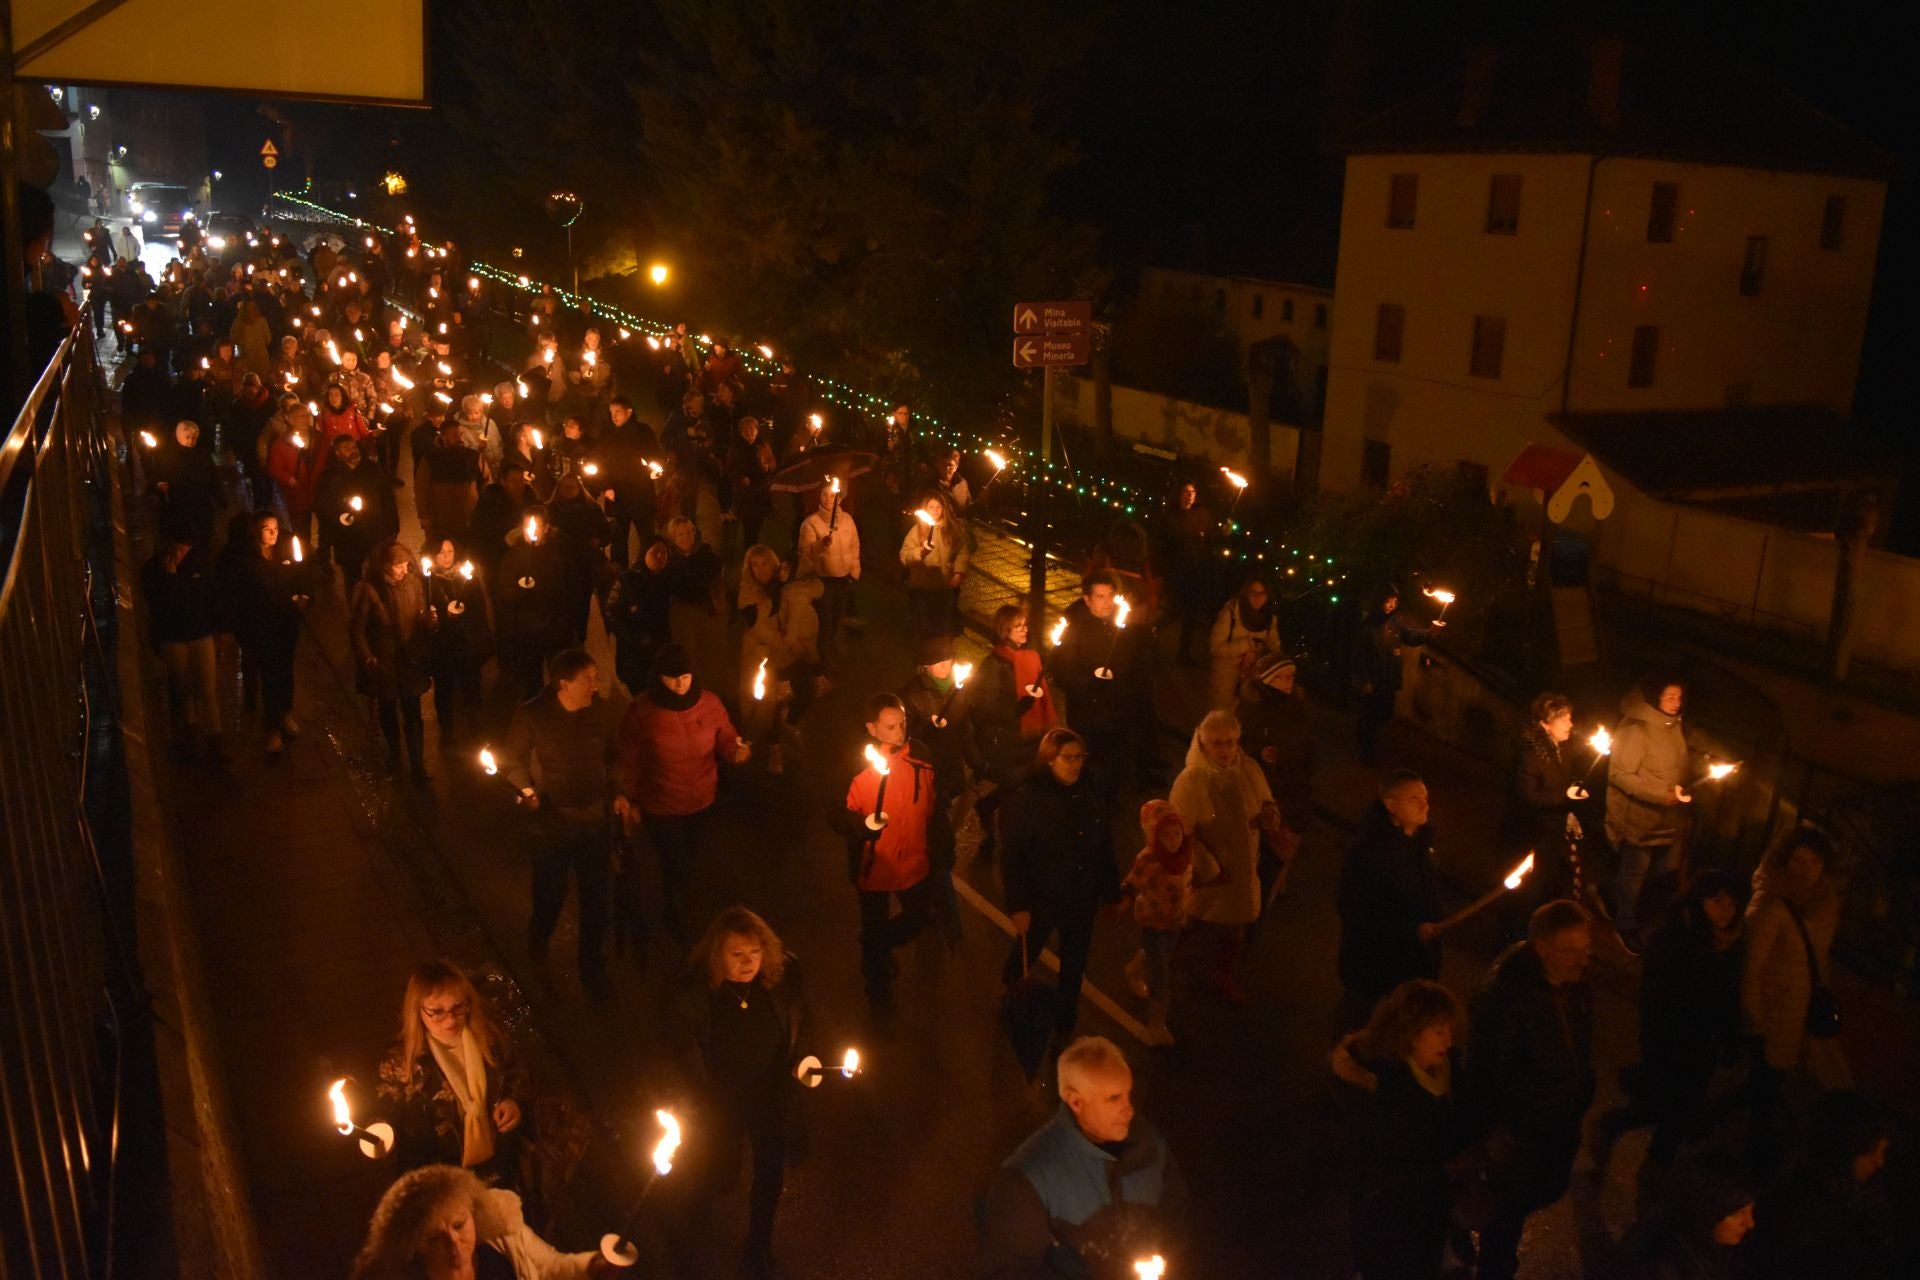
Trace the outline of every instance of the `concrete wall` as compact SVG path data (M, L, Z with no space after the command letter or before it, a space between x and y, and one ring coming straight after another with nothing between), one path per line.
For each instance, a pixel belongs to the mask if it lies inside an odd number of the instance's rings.
M1613 514L1599 525L1595 541L1595 563L1618 575L1621 588L1719 617L1821 640L1826 635L1839 550L1833 541L1703 509L1647 498L1616 474L1608 473L1617 501ZM1867 552L1856 566L1855 652L1863 658L1899 669L1920 671L1920 561L1878 550Z
M1245 470L1250 449L1250 426L1246 414L1187 402L1138 389L1112 386L1112 425L1114 436L1209 459L1225 466ZM1058 422L1092 429L1095 423L1093 380L1062 373L1055 380L1055 411ZM1291 483L1299 448L1299 431L1293 426L1271 423L1273 475Z
M1543 419L1560 408L1571 331L1573 350L1567 405L1574 410L1717 408L1737 389L1753 403L1813 402L1844 412L1850 407L1880 231L1884 188L1879 182L1627 159L1563 155L1352 155L1347 164L1319 483L1333 492L1358 488L1365 441L1389 445L1389 481L1419 466L1477 462L1496 474L1527 442L1546 438ZM1499 378L1468 373L1475 315L1504 317L1507 335ZM1499 236L1485 232L1490 178L1496 174L1520 174L1522 189L1517 233ZM1655 181L1675 181L1680 196L1672 243L1647 243L1648 213ZM1661 339L1652 386L1626 386L1634 327L1657 325ZM1406 308L1399 361L1375 359L1376 318L1382 302ZM1412 228L1386 225L1393 175L1418 175L1418 199ZM1768 236L1767 264L1758 296L1739 293L1747 236ZM1819 249L1820 223L1829 194L1845 195L1848 207L1840 250ZM1580 256L1590 171L1593 185L1584 272Z

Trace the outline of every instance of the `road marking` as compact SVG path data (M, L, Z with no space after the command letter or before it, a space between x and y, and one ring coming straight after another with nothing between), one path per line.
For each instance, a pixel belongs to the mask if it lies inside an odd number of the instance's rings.
M1083 980L1081 995L1142 1043L1146 1044L1146 1028L1089 980ZM1017 934L1010 919L957 873L951 878L958 894L1011 939ZM1044 948L1040 954L1040 963L1058 972L1059 960L1051 948Z

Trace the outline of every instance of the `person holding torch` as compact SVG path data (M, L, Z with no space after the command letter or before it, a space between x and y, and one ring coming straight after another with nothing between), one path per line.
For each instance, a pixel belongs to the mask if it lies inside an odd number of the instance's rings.
M671 1058L682 1087L694 1100L691 1172L698 1177L699 1222L707 1218L713 1201L736 1183L743 1144L752 1150L752 1179L742 1273L756 1277L772 1274L773 1233L792 1134L798 1134L800 1089L822 1083L809 1069L819 1064L808 1048L808 1015L796 961L766 921L747 907L735 905L717 914L693 949L687 968L667 994L665 1012Z
M1658 675L1631 692L1623 702L1621 722L1614 734L1607 776L1606 835L1618 852L1619 861L1613 887L1612 913L1622 941L1631 949L1638 939L1638 908L1656 857L1671 862L1682 839L1687 805L1693 800L1688 790L1690 754L1682 718L1685 690L1681 681Z
M1514 925L1509 936L1517 936L1534 907L1556 898L1581 899L1584 889L1576 843L1584 834L1576 812L1588 793L1570 767L1567 744L1572 736L1573 712L1571 701L1563 694L1545 691L1531 700L1528 725L1522 731L1501 830L1503 850L1517 855L1531 850L1538 859L1525 887L1511 898Z
M1081 599L1069 606L1053 658L1054 679L1067 695L1067 724L1086 740L1089 760L1088 782L1097 793L1101 812L1117 813L1118 796L1130 772L1145 764L1151 750L1148 730L1154 723L1146 672L1151 652L1128 635L1126 621L1131 606L1120 593L1119 578L1110 570L1096 570L1083 577Z
M850 621L852 589L861 576L861 549L856 521L842 507L845 483L837 474L819 489L818 508L804 519L797 534L797 547L801 565L807 575L819 578L824 591L819 605L821 655L830 665L838 645L838 629L843 618Z
M860 901L862 971L869 1004L881 1034L890 1034L894 1013L892 986L893 952L918 937L930 921L934 889L930 879L929 828L938 807L933 766L925 761L924 750L908 740L906 708L895 694L879 693L867 703L865 764L849 784L844 808L834 816L834 826L846 841L849 875ZM889 913L896 897L901 909L897 916Z
M1412 770L1395 769L1382 776L1378 800L1363 817L1361 835L1345 857L1336 900L1341 922L1338 971L1348 997L1343 1009L1345 1025L1358 1025L1381 999L1406 980L1437 978L1440 969L1439 924L1442 914L1433 854L1428 791L1423 779Z

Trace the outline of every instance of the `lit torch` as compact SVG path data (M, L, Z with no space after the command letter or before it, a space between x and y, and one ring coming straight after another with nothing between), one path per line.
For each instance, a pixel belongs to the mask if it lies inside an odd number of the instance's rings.
M1429 587L1422 590L1424 595L1440 603L1440 612L1435 622L1443 622L1448 607L1455 601L1456 597L1454 593L1446 589Z
M1463 908L1437 923L1436 934L1443 934L1498 900L1505 893L1517 891L1535 867L1535 854L1530 850L1500 884Z
M334 1080L328 1091L334 1125L342 1136L360 1135L359 1148L368 1159L377 1159L386 1155L392 1148L395 1135L393 1127L384 1121L365 1126L358 1125L352 1119L350 1106L345 1095L346 1078Z
M638 1249L632 1242L646 1198L657 1180L671 1173L682 1139L682 1128L673 1113L665 1109L656 1109L654 1116L662 1131L662 1136L651 1151L651 1169L634 1204L620 1230L603 1236L600 1245L600 1254L605 1261L617 1267L633 1267L638 1261Z
M863 753L868 764L880 778L875 801L874 812L866 817L865 824L871 831L878 832L886 826L888 819L883 807L889 773L889 764L886 756L870 743L864 749Z
M764 700L766 691L766 681L768 662L768 658L762 658L758 666L752 685L752 692L753 698L756 702Z
M1234 495L1230 501L1228 510L1230 514L1247 489L1249 483L1246 477L1222 465L1220 469L1224 477L1234 489Z
M1064 615L1057 620L1048 637L1050 645L1057 648L1062 642L1069 624L1068 618Z
M1600 726L1588 740L1595 753L1595 757L1579 784L1569 789L1569 798L1580 799L1586 798L1585 783L1590 780L1599 766L1610 754L1613 743L1611 735L1606 727ZM1581 794L1575 795L1575 790Z

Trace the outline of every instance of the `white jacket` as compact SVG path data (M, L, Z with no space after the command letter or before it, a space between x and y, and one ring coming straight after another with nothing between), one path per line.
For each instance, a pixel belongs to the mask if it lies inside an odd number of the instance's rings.
M858 532L852 514L842 509L829 537L830 515L817 509L802 523L798 537L798 552L802 565L810 572L821 577L858 577L860 563L860 545Z

